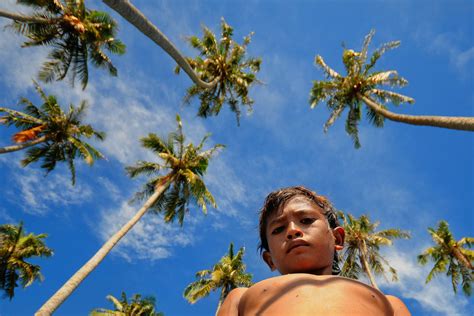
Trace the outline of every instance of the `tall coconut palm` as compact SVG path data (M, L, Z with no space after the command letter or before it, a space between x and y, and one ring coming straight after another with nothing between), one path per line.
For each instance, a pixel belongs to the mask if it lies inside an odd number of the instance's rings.
M13 136L13 141L18 144L0 148L0 154L27 149L26 156L20 163L24 166L41 159L43 168L49 173L54 169L57 162L66 161L71 173L72 183L75 184L75 172L74 159L78 157L83 159L87 164L92 165L95 159L105 158L102 154L91 145L81 139L94 137L100 140L104 140L105 134L94 130L91 125L83 125L81 122L87 102L82 101L79 107L69 106L69 110L66 114L59 105L55 96L45 94L39 85L35 82L36 89L43 102L39 107L24 97L20 100L20 104L24 106L23 112L0 107L0 113L5 113L5 116L0 117L0 122L8 126L13 125L22 130Z
M392 281L399 280L396 271L379 252L381 246L391 246L394 239L398 239L403 238L407 239L411 237L408 232L398 229L390 229L375 231L380 222L372 223L366 215L362 215L358 219L349 214L345 215L341 211L339 214L343 221L343 227L345 231L345 251L343 255L343 259L344 263L341 272L341 276L358 279L362 272L367 276L372 286L378 289L374 275L381 275L385 276L387 266L388 270L392 277Z
M23 288L30 286L36 280L42 280L43 276L40 272L40 266L28 262L25 260L35 257L48 257L52 255L53 251L45 245L43 239L48 236L44 234L35 235L31 233L27 235L23 228L22 222L18 226L8 224L0 225L0 289L4 291L5 296L11 300L14 296L14 291L18 280Z
M104 49L111 53L122 55L125 51L125 45L119 40L115 38L117 31L117 24L107 13L88 9L84 6L84 0L16 0L20 4L28 6L34 9L34 13L27 15L13 13L0 10L0 16L13 20L12 26L14 30L28 38L23 47L48 45L53 47L39 73L39 78L47 82L64 79L69 72L72 85L78 75L84 90L87 85L89 76L88 61L97 67L107 69L111 75L116 76L117 70L109 57L105 54ZM72 68L72 73L68 71Z
M167 140L163 140L155 134L150 134L140 140L145 148L152 150L162 161L158 163L141 161L135 165L125 168L131 177L142 175L152 176L150 180L145 184L143 190L135 195L135 199L148 198L144 204L131 219L120 228L114 235L110 237L91 259L78 270L36 313L36 315L51 315L91 272L96 268L119 241L126 235L148 210L159 213L164 213L164 222L172 222L175 218L182 225L190 201L195 202L203 211L207 213L207 203L216 208L215 200L206 187L202 178L207 169L209 160L222 145L217 145L208 150L202 151L203 146L208 136L204 137L198 147L192 144L184 145L185 137L182 130L182 124L179 116L176 116L178 127L177 132L170 133Z
M369 61L367 63L368 47L376 31L372 30L366 37L360 53L349 49L344 49L342 60L348 75L344 77L327 65L321 56L317 55L314 62L323 70L328 80L324 81L314 81L310 96L310 103L312 109L320 102L327 100L327 106L332 112L324 127L325 133L346 108L348 112L346 123L346 131L353 138L356 149L360 147L358 132L358 124L362 116L362 103L366 103L367 119L377 127L383 127L385 119L409 124L439 127L461 130L474 131L474 117L418 116L398 114L388 111L385 105L388 101L397 106L401 103L414 103L414 99L395 92L381 89L380 86L388 85L392 87L402 87L409 83L394 70L382 71L373 71L374 66L380 57L387 51L400 46L400 41L395 41L384 44L373 53Z
M460 280L462 280L462 289L465 295L470 296L472 293L472 286L471 284L474 279L474 269L473 265L474 257L474 251L466 248L471 248L474 243L474 237L464 237L457 242L452 234L446 221L440 221L436 230L430 227L427 229L436 245L426 249L423 253L418 256L419 264L426 265L429 260L434 261L434 266L426 278L426 283L430 282L434 276L446 271L447 276L451 277L452 286L455 293L457 292L457 288Z
M112 310L101 308L94 309L90 314L90 316L163 316L164 314L160 312L155 312L156 299L152 296L142 298L140 294L136 294L132 296L131 301L128 300L125 292L122 292L121 298L120 300L111 295L107 295L107 299L112 302L114 306L114 310Z
M196 84L192 86L187 90L187 94L184 100L188 103L193 97L198 96L200 103L200 107L198 112L198 116L205 117L215 115L219 113L224 103L228 103L231 109L236 115L238 124L241 112L240 106L247 107L250 112L252 108L253 101L248 95L250 87L255 83L259 83L255 75L260 69L261 59L257 58L245 58L247 46L251 40L252 33L245 37L242 45L240 45L232 39L233 33L233 28L222 19L221 24L221 37L218 41L215 35L212 31L205 27L202 29L204 34L202 40L195 36L190 37L188 40L191 46L199 50L200 55L194 59L188 57L187 59L192 68L198 73L203 80L210 81L217 80L217 85L211 88L203 88ZM179 65L175 71L179 72Z
M250 43L251 35L245 37L243 45L237 44L232 38L233 29L223 20L221 24L222 28L222 39L217 41L214 34L208 29L204 27L204 36L202 41L195 37L189 39L191 45L199 50L204 59L198 56L194 59L184 57L167 37L136 8L127 0L103 0L104 3L117 12L139 30L167 52L178 64L176 70L177 74L181 68L185 71L195 84L189 88L185 100L187 101L198 95L201 103L198 115L204 117L218 114L223 104L228 103L232 111L236 113L238 121L240 116L240 110L239 105L248 106L250 111L253 100L248 97L248 89L254 83L260 82L255 78L255 73L259 71L261 62L260 58L252 58L244 59L247 45ZM251 72L245 72L248 68Z
M203 270L196 273L197 280L188 285L184 292L184 296L192 305L200 299L209 295L211 291L214 291L220 288L221 292L217 309L218 311L222 303L232 289L243 286L249 288L252 284L252 275L245 272L245 265L243 262L243 257L245 249L242 247L234 256L233 243L230 243L228 254L221 258L219 262L210 270Z
M188 75L191 80L196 84L205 89L214 87L217 83L218 77L211 82L205 82L196 74L186 59L173 44L151 21L146 18L144 14L140 11L127 0L102 0L105 4L118 13L141 32L159 46L174 59L177 63Z

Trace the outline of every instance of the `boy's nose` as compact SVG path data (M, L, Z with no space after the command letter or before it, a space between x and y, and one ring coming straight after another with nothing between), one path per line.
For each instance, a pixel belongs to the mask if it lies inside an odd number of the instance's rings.
M300 237L304 236L303 235L302 231L300 230L298 226L293 223L288 224L287 239L291 240L292 239Z

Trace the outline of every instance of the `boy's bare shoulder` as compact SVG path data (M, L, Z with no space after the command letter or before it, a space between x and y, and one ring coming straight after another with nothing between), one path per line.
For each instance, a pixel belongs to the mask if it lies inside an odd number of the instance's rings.
M240 301L242 296L248 289L249 288L235 288L229 293L223 303L218 312L217 316L223 316L238 315L238 309Z
M397 297L390 295L386 295L387 300L389 301L394 311L394 316L407 316L411 315L411 314L406 306L403 302L402 300Z

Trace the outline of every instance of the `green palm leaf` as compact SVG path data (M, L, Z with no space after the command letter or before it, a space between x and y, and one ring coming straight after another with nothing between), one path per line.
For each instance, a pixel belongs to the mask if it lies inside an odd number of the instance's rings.
M88 9L84 6L84 0L72 1L65 0L37 1L22 0L16 3L29 6L36 10L29 16L18 16L11 26L14 30L28 38L22 47L40 46L47 45L53 47L39 72L39 78L44 81L62 80L69 74L72 85L77 75L84 89L86 88L89 78L88 62L99 68L107 69L111 75L116 76L117 72L110 59L104 52L105 50L113 54L122 55L125 51L125 46L120 40L116 39L117 24L107 13Z
M150 196L154 192L154 188L168 179L172 178L173 182L155 202L150 208L151 211L158 213L164 213L165 221L171 222L177 219L182 226L189 204L193 200L205 213L207 210L207 204L217 208L214 198L205 185L203 178L202 178L207 169L209 159L224 146L219 144L203 152L202 148L209 135L206 135L197 147L192 144L184 145L185 137L183 133L181 119L177 116L178 127L176 132L170 133L166 141L155 134L151 134L141 139L142 145L151 150L160 158L161 162L157 163L140 161L134 166L130 166L126 168L127 173L132 177L137 177L141 175L149 175L154 176L144 186L142 190L135 195L134 201ZM166 174L160 177L158 173Z
M43 240L48 236L44 234L35 235L31 233L27 235L23 229L23 225L21 222L18 226L8 224L0 225L0 289L4 291L4 295L11 300L15 294L14 290L18 285L18 280L23 288L30 286L34 281L43 279L39 265L35 265L26 261L28 259L34 257L48 257L52 255L53 251L45 245Z
M410 237L409 233L398 229L390 229L375 231L379 224L378 222L372 222L365 214L356 219L352 214L340 212L338 214L342 220L345 233L345 251L342 258L344 263L340 275L351 278L358 279L362 273L367 275L372 285L377 288L373 275L380 275L386 278L387 269L391 276L392 281L399 280L396 271L379 252L381 246L391 246L394 239L406 238Z
M96 159L104 159L104 155L83 139L95 138L102 141L106 137L104 133L94 130L92 126L82 124L82 116L87 106L84 101L76 108L70 104L68 113L62 110L55 96L51 95L46 95L39 85L34 81L37 91L44 102L39 106L24 98L20 101L24 106L24 112L4 108L0 108L0 113L7 113L3 118L6 125L13 125L22 130L14 135L14 138L22 134L24 139L18 140L21 144L10 150L0 148L1 153L28 148L24 157L21 161L22 167L41 160L41 167L48 173L55 169L57 162L66 162L70 170L72 183L75 184L75 169L74 160L79 157L91 166ZM36 140L42 141L36 144Z
M252 275L245 272L246 268L243 259L245 249L242 247L234 256L233 243L231 243L227 254L221 258L217 264L215 264L211 270L201 270L196 273L196 278L197 280L189 284L185 289L183 295L192 305L200 299L209 295L211 291L221 289L221 294L219 302L219 306L232 289L243 286L248 287L252 285Z
M123 291L120 300L113 296L109 294L106 298L114 304L114 310L99 308L94 309L89 315L92 316L163 316L163 313L155 311L156 299L152 296L142 298L140 294L134 294L130 301L126 295Z
M427 229L436 245L426 249L417 257L420 264L425 265L430 261L434 261L434 265L426 279L427 284L436 276L444 272L451 280L453 290L456 294L460 280L462 284L462 290L466 296L470 296L472 292L471 284L474 277L474 270L473 266L474 256L472 251L463 247L471 248L474 238L470 237L465 237L458 241L455 240L453 235L449 229L449 224L445 221L440 221L436 229L430 227Z
M381 72L369 72L384 52L397 46L396 42L392 42L384 45L374 52L368 64L366 64L368 51L368 47L376 31L371 30L365 39L360 53L349 49L344 49L343 56L343 63L346 69L347 73L346 77L341 76L338 72L329 67L321 56L317 55L315 59L316 66L320 67L328 80L318 81L313 81L313 87L310 93L310 100L311 108L314 108L318 103L326 101L331 113L330 117L323 127L326 133L328 129L347 108L346 131L351 137L356 148L360 148L360 142L358 134L358 125L362 117L361 108L362 104L358 94L363 94L369 96L373 96L379 100L382 106L388 102L392 102L396 104L404 102L413 103L413 99L394 92L383 90L377 87L387 85L397 87L401 87L407 84L406 80L399 76L397 72L392 70ZM368 120L377 127L382 127L385 118L381 115L377 115L374 111L368 108Z
M221 26L221 37L218 41L212 31L205 27L203 29L203 39L194 36L187 38L191 46L199 51L200 55L194 59L187 58L188 62L201 79L208 82L217 82L212 88L206 88L196 85L191 86L187 91L185 102L188 103L195 97L199 98L200 106L198 112L198 116L205 117L218 115L221 109L224 104L229 104L230 110L236 114L237 123L239 123L242 107L246 107L249 113L252 109L253 100L248 96L250 87L254 84L260 82L255 75L260 69L261 59L257 58L246 58L246 49L251 40L252 33L244 38L244 43L240 45L232 39L233 33L233 28L222 19ZM178 65L175 73L179 73L180 68Z

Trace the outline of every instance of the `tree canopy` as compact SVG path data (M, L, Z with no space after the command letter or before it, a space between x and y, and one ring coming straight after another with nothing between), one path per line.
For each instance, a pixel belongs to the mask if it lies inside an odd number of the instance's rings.
M23 288L30 286L34 281L38 280L42 281L43 277L40 271L41 269L39 265L28 262L27 260L36 257L50 257L54 252L45 245L44 240L47 236L46 234L40 234L36 235L32 233L26 234L23 227L23 222L18 225L6 224L0 225L0 289L4 291L4 295L11 300L15 294L15 288L18 287L18 280Z

